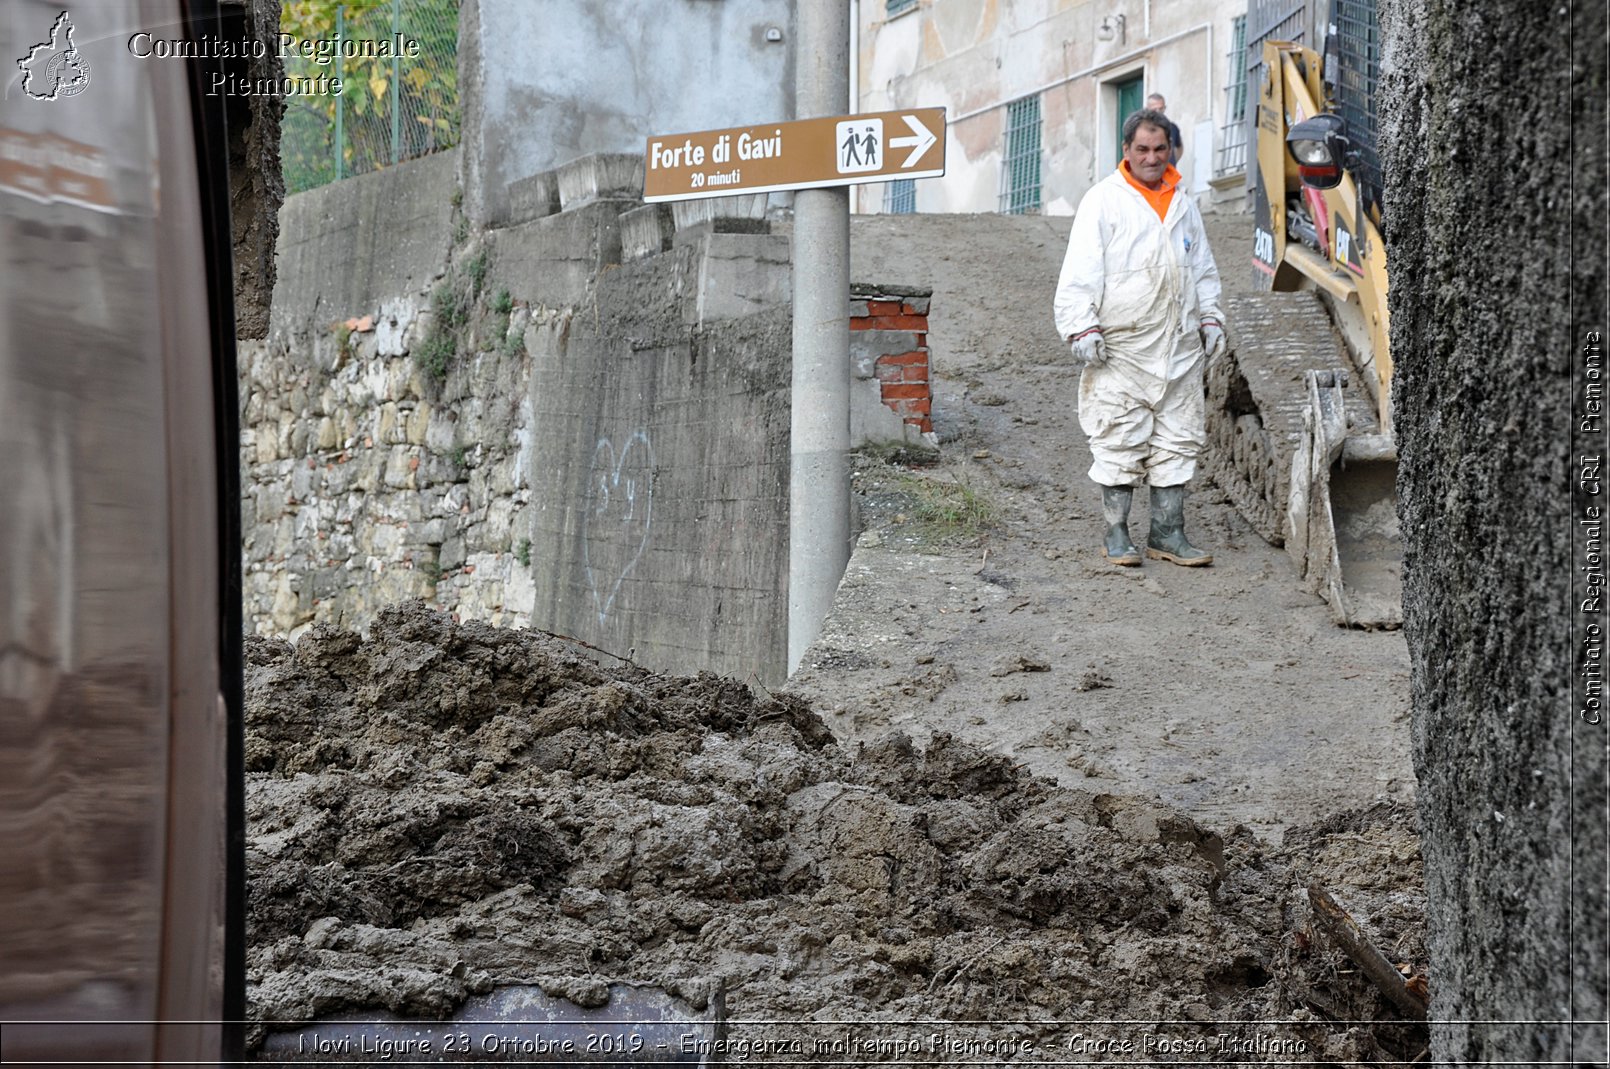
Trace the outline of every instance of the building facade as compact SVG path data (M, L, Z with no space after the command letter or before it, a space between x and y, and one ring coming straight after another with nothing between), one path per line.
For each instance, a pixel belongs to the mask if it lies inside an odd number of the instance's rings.
M1085 191L1115 168L1121 156L1120 133L1124 118L1154 92L1166 97L1168 115L1180 128L1184 144L1179 166L1186 187L1203 202L1240 208L1245 186L1247 0L858 0L855 6L855 109L863 112L943 105L948 117L947 173L941 178L859 187L854 203L856 211L987 212L1072 214Z

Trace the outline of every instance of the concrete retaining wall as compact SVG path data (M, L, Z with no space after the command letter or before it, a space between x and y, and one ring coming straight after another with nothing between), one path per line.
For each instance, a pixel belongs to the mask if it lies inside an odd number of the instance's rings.
M384 299L424 292L446 267L453 240L459 154L453 149L289 197L281 208L276 256L277 273L270 317L270 336L278 346L304 349L313 334L355 314L377 310Z
M543 552L532 562L538 603L545 607L548 626L656 666L714 670L773 683L785 675L788 536L789 320L786 309L687 326L641 298L648 291L663 293L666 277L694 278L701 262L722 254L708 242L677 250L659 263L641 262L611 273L600 286L596 306L549 319L531 331L530 405L534 415L533 540ZM683 290L685 318L696 314L696 289Z

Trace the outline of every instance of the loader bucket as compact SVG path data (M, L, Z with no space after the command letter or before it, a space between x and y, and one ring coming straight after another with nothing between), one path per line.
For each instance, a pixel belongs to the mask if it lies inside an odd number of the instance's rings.
M1402 542L1396 508L1397 453L1391 438L1383 434L1350 434L1344 409L1345 375L1337 370L1307 372L1308 407L1304 415L1305 432L1293 457L1286 546L1302 574L1306 588L1324 597L1337 624L1369 629L1390 629L1402 626Z

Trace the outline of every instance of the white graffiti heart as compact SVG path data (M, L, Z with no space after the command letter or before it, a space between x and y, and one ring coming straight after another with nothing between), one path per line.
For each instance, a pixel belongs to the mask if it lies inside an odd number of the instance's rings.
M584 566L599 624L604 625L622 586L644 551L651 531L654 462L652 446L646 432L636 431L618 454L609 438L599 439L589 468L583 537Z

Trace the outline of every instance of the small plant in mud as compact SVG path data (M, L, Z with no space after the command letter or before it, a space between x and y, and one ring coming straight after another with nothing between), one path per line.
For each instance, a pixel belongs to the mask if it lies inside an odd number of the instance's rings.
M894 479L894 491L906 500L906 513L895 516L895 523L908 516L930 538L947 543L977 538L995 521L995 503L965 480L947 481L901 472Z
M996 514L995 506L985 495L963 480L955 483L913 478L908 480L914 500L913 515L919 521L958 535L976 535L995 521Z

